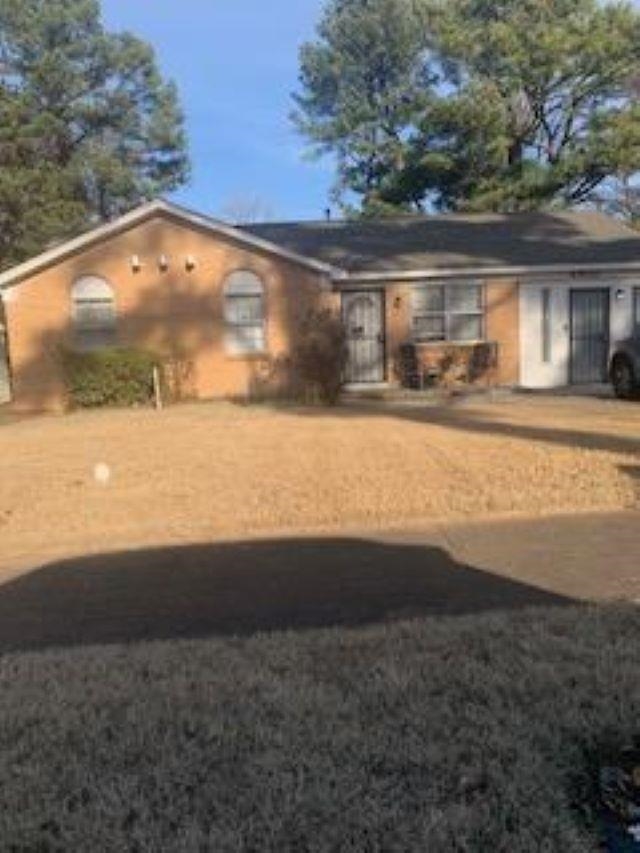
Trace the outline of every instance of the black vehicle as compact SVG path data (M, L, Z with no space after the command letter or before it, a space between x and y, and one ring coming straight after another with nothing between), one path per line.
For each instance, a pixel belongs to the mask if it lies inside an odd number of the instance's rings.
M640 335L617 344L610 363L609 374L616 396L621 399L640 399Z

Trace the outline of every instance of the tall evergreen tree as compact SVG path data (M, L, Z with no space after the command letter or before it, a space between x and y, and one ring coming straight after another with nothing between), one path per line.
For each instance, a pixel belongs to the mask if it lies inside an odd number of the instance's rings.
M295 97L297 108L294 113L294 121L311 142L316 153L332 152L337 155L339 169L334 194L339 198L349 191L361 198L365 209L370 214L383 213L395 206L383 197L386 180L404 169L406 153L406 134L417 111L428 99L432 77L423 44L421 23L413 0L330 0L318 30L318 41L304 45L301 52L300 91ZM421 201L408 193L406 204Z
M640 15L628 2L601 3L596 0L412 0L406 19L420 24L412 28L415 47L404 55L406 77L425 67L425 56L429 57L429 83L411 103L404 101L404 124L397 129L398 149L394 160L387 160L377 180L377 195L389 209L401 210L430 203L445 209L516 210L585 203L599 186L617 174L631 175L640 170L640 109L632 81L637 78L640 59ZM340 67L348 50L349 38L341 44L327 38L337 14L335 6L330 5L314 49L306 48L302 55L303 108L317 89L317 55L323 55L325 65ZM307 126L300 124L314 142L318 126L329 117L335 128L358 126L358 111L327 91L321 115L306 110ZM345 5L376 21L379 0L343 0L343 20ZM352 148L350 136L338 133L331 146L344 162ZM349 173L341 170L344 185L361 197L365 211L369 196ZM360 75L365 79L372 69L370 54L350 54L350 61L358 61ZM379 112L368 117L368 124L382 126L385 117ZM377 46L390 59L383 42Z
M0 0L0 264L6 266L77 230L114 217L157 194L174 189L186 180L189 171L183 120L175 87L161 78L151 47L130 34L109 34L102 25L99 0Z

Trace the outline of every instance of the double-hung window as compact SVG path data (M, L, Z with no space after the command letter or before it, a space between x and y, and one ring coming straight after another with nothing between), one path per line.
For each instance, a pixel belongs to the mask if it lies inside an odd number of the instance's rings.
M232 355L246 355L263 353L266 347L265 293L263 283L257 275L248 271L237 271L230 275L226 281L224 290L226 334L226 351Z
M71 294L72 308L73 339L76 347L81 350L93 350L114 345L116 336L116 307L113 289L107 281L97 276L84 276L74 283Z
M476 282L471 283L431 284L423 284L414 288L412 298L413 338L415 342L472 342L485 340L485 301L483 285Z

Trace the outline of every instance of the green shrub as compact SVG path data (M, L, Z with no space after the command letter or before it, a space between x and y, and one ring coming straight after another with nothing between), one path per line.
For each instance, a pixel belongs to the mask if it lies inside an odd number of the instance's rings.
M322 403L329 405L335 404L339 397L343 382L343 376L348 353L344 326L339 317L329 310L311 310L303 319L298 330L298 338L293 347L291 359L291 369L297 385L317 396Z
M65 380L71 406L79 408L91 408L113 406L127 406L148 405L154 398L153 370L160 365L157 357L150 353L132 348L115 348L98 350L90 352L63 351L62 357Z

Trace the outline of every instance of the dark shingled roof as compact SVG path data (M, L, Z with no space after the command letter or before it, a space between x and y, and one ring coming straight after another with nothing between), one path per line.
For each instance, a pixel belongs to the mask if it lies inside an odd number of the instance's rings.
M551 212L500 215L494 214L458 214L350 222L338 221L277 223L243 226L246 232L270 241L289 250L333 265L349 272L375 272L527 266L640 263L640 235L620 221L596 212Z

